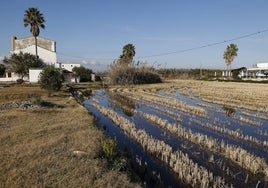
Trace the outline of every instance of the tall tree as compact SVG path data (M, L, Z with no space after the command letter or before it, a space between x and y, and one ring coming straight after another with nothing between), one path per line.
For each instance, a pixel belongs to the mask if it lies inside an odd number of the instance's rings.
M37 8L33 8L31 7L25 11L23 22L25 27L30 26L30 31L34 37L35 39L35 45L36 57L38 57L37 48L37 37L38 37L40 32L40 28L45 29L44 21L45 22L43 15Z
M14 72L21 76L22 81L24 77L24 76L28 74L29 72L29 68L41 68L45 65L42 59L37 58L36 56L29 53L23 53L21 52L18 54L13 53L9 58L4 58L3 62L7 65L7 70Z
M92 70L84 67L82 66L78 67L74 67L72 70L74 74L75 72L75 75L80 77L80 82L86 82L91 81L91 78Z
M225 60L227 67L227 71L230 71L231 67L231 64L234 59L237 55L238 50L239 50L236 44L231 44L229 45L228 45L224 53L223 57Z
M132 44L128 44L124 46L123 49L122 55L120 57L120 64L129 65L131 64L135 55L135 46Z

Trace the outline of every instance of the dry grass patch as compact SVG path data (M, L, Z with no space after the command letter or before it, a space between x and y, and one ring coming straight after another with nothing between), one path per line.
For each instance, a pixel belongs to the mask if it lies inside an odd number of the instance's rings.
M1 103L9 102L14 100L21 101L38 96L45 100L63 107L61 108L43 108L31 110L12 109L0 111L0 167L0 187L98 187L101 185L108 185L105 187L118 187L122 185L127 185L130 187L136 187L136 185L129 182L125 175L112 171L106 170L106 161L98 158L100 146L100 141L104 136L100 130L98 130L94 123L93 117L89 115L86 109L81 106L71 97L67 94L62 92L57 94L52 97L48 97L46 92L36 87L20 87L12 87L0 89L1 95L0 99ZM84 155L75 155L72 151L83 151Z
M255 83L247 83L227 82L209 81L187 80L177 80L166 80L164 84L156 84L133 87L138 90L142 89L151 90L155 90L164 89L168 90L172 89L175 90L179 89L180 93L188 93L189 90L193 95L202 99L209 102L216 103L220 105L227 105L231 107L239 108L257 111L268 113L268 99L267 101L268 96L268 89L267 84Z
M43 90L40 90L40 88L36 86L29 87L25 86L9 86L11 87L1 88L0 91L1 95L0 96L0 104L8 102L18 102L26 100L30 98L35 98L39 97L45 93L47 93Z

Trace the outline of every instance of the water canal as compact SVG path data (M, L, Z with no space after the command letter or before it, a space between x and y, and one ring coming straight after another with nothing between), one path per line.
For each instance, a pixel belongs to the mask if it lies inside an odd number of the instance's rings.
M205 102L190 94L186 95L182 95L178 89L174 92L164 90L154 91L137 91L129 89L115 90L97 90L89 100L84 101L85 107L96 117L98 124L104 131L106 135L116 139L119 147L122 152L127 150L131 155L132 161L136 162L133 166L134 170L139 171L139 165L144 167L143 172L139 174L142 180L146 182L147 186L156 185L152 180L157 181L157 185L161 185L165 187L183 187L186 185L190 185L194 187L221 185L228 187L263 187L268 186L265 180L265 172L267 181L268 169L268 118L267 114L243 109L236 109L211 103ZM204 177L202 174L208 174ZM150 149L155 147L155 150Z

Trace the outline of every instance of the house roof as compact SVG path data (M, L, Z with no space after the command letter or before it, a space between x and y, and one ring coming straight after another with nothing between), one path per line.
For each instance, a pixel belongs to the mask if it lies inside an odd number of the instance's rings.
M63 69L62 72L65 73L74 73L65 69Z
M238 71L246 70L248 68L244 67L239 67L241 68L233 69L232 68L231 72Z

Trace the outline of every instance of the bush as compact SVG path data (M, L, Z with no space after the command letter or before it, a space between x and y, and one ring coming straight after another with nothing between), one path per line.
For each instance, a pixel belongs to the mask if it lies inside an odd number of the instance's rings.
M0 77L4 77L3 76L5 73L6 67L2 64L0 64Z
M115 140L110 138L105 138L107 139L102 140L101 145L101 157L108 159L109 161L113 161L116 157L118 155L118 151L117 144Z
M160 77L153 68L151 68L143 66L139 67L127 66L123 66L117 63L114 64L110 66L109 75L111 83L112 84L126 85L137 84L146 84L157 83L161 83L161 79Z
M127 171L128 167L129 169L128 165L128 162L126 158L122 157L114 161L111 167L112 170L119 171Z
M86 82L91 81L91 78L92 70L84 67L82 66L80 67L74 67L72 70L76 75L80 77L80 82Z
M58 69L53 66L49 65L50 66L46 66L40 74L40 81L39 79L40 87L42 88L50 91L54 90L56 91L60 90L61 87L63 82L63 76L59 69Z

